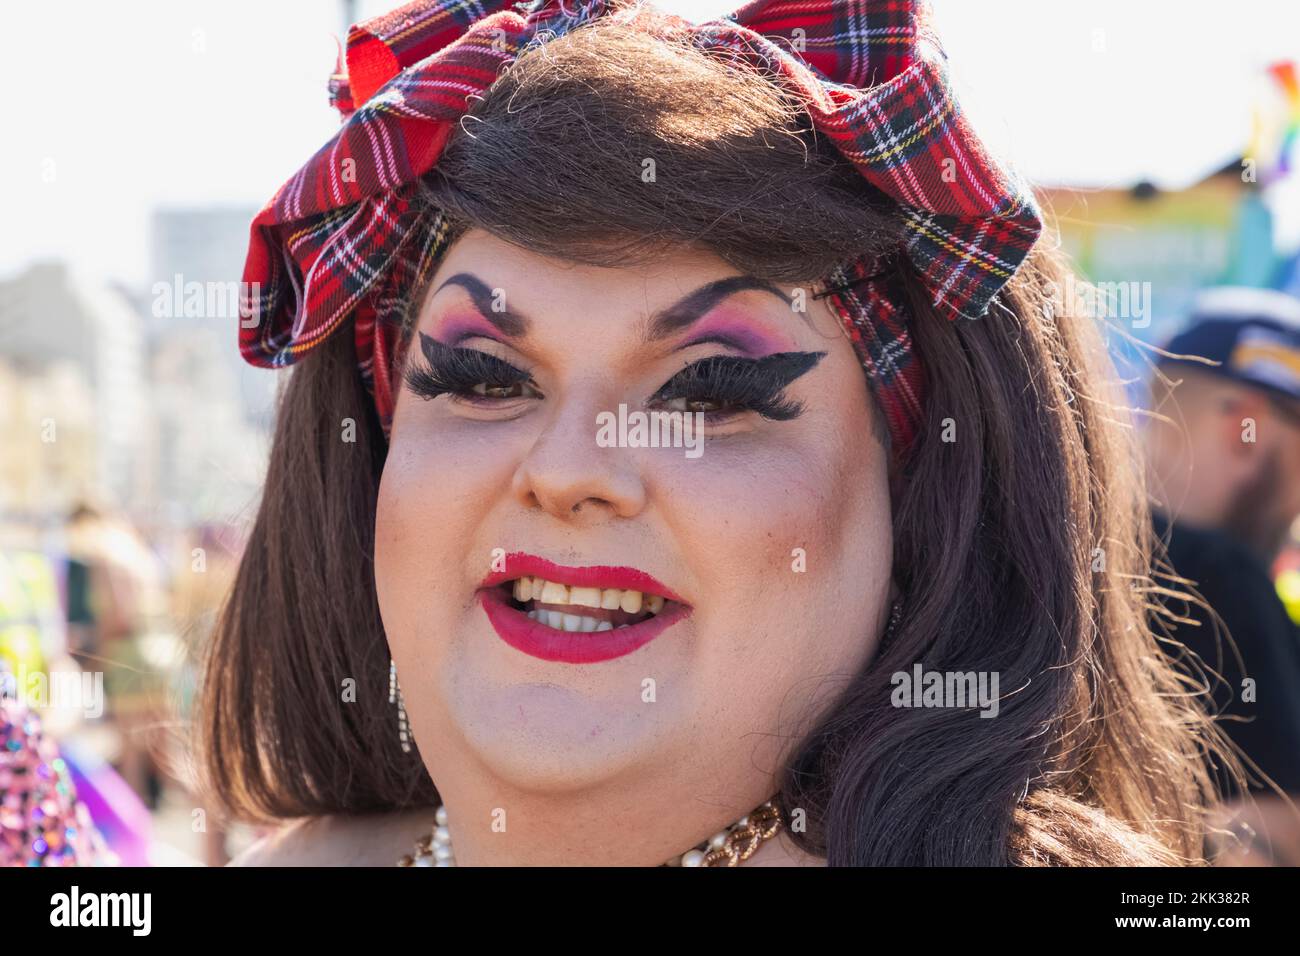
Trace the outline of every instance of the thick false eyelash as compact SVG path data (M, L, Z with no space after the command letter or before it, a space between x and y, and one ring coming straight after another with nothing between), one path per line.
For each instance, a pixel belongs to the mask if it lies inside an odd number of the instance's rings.
M766 419L784 421L797 417L804 410L799 402L783 399L782 392L787 386L813 368L825 356L825 352L781 352L757 359L726 355L711 356L688 365L662 386L650 400L651 404L682 398L692 401L709 401L754 411Z
M428 365L409 364L404 374L406 385L415 393L430 400L444 394L473 398L478 397L474 391L475 386L485 385L490 388L506 387L529 382L532 374L501 359L479 350L448 346L420 331L419 335L421 350Z

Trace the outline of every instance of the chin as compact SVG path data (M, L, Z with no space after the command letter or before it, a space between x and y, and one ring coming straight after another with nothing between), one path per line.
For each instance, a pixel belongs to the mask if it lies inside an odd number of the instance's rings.
M471 751L496 780L523 790L557 793L577 791L612 782L621 776L639 775L665 738L670 736L665 725L670 715L663 703L641 703L637 684L632 684L614 700L542 680L486 686L462 675L457 679L448 702L448 716Z

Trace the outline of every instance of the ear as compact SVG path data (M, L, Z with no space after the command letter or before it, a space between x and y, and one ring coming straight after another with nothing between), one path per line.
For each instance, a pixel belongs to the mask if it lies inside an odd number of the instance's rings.
M1260 447L1267 444L1272 431L1269 410L1266 401L1261 397L1243 391L1224 399L1225 412L1219 426L1223 431L1224 447L1233 459L1256 459Z

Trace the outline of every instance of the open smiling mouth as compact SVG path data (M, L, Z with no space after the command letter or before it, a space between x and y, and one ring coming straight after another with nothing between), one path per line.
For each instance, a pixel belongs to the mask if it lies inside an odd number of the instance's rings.
M491 576L478 593L492 627L506 643L532 656L551 661L570 663L591 663L623 656L644 645L690 613L691 607L673 598L646 586L654 580L630 568L562 568L539 559L520 555L506 561L513 574ZM542 564L551 576L514 574L512 568L526 563L535 569ZM638 582L644 589L612 585Z
M588 633L626 627L636 624L662 612L668 602L662 596L629 589L568 586L541 578L526 576L500 586L512 596L513 607L524 612L527 617L559 630Z

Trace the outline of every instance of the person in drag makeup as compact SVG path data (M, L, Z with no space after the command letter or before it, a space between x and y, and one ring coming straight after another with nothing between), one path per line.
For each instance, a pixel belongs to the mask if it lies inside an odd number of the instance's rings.
M942 55L918 5L894 0L759 1L702 24L625 2L419 2L353 28L333 96L345 119L337 135L282 187L253 224L240 345L250 363L293 367L281 397L266 487L231 597L207 653L197 741L211 790L234 817L286 824L241 856L240 864L493 865L1098 865L1201 863L1215 786L1203 756L1220 746L1181 673L1162 657L1143 599L1153 544L1100 329L1061 307L1062 275L1031 192L982 149L953 100Z

